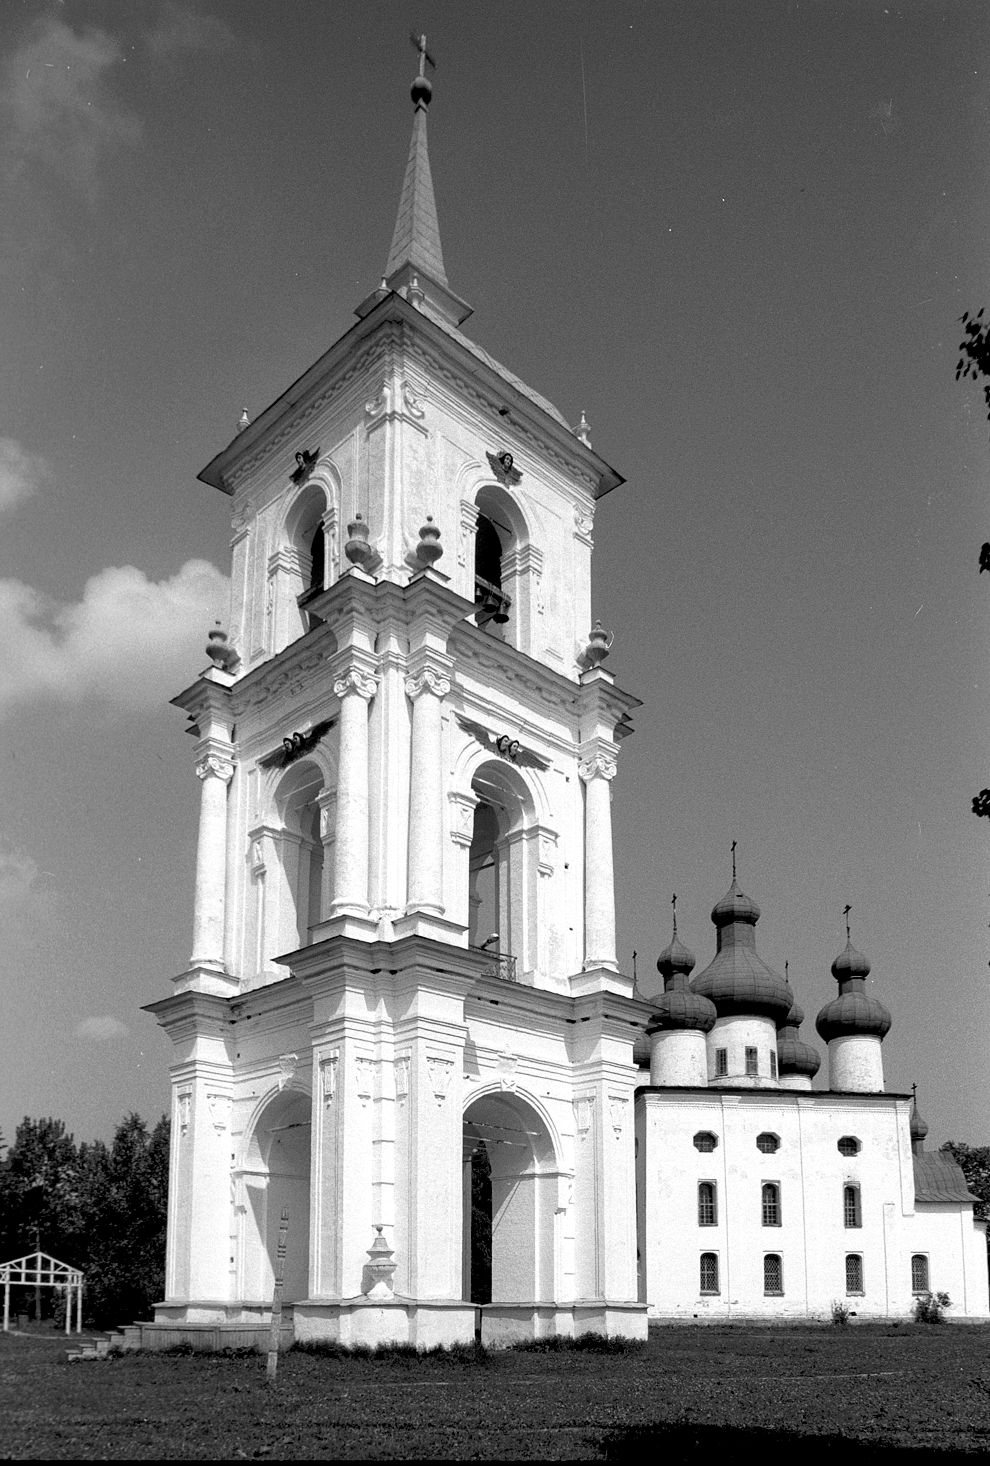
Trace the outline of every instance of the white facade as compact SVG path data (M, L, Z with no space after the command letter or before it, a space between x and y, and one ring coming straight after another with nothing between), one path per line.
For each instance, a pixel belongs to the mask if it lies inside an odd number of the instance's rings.
M439 249L425 141L426 82L418 81L411 157L385 285L358 308L359 323L204 469L203 479L232 497L233 569L229 647L216 638L212 667L175 701L189 716L201 789L193 954L171 997L150 1006L174 1043L172 1160L166 1297L157 1318L174 1329L262 1321L270 1311L280 1219L289 1212L284 1291L296 1336L431 1343L473 1338L479 1314L485 1339L592 1329L644 1336L647 1313L680 1317L699 1313L696 1183L710 1174L722 1198L713 1236L727 1286L704 1311L816 1313L837 1291L813 1263L842 1245L827 1203L844 1174L831 1136L837 1119L861 1135L872 1166L862 1235L870 1312L901 1313L909 1303L890 1250L918 1220L903 1149L904 1102L896 1098L799 1095L777 1085L774 1020L734 1014L708 1034L659 1036L652 1091L643 1036L653 1009L616 965L610 786L635 702L602 666L607 640L591 628L590 569L595 501L622 481L554 409L459 333L468 308L449 291ZM772 1170L787 1200L779 1235L787 1285L782 1300L757 1297L762 1263L749 1192ZM964 1217L925 1217L933 1257L952 1254L980 1292ZM750 1155L761 1128L781 1135L776 1156ZM713 1154L697 1153L691 1138L702 1125L721 1137ZM726 1073L716 1075L716 1048L732 1053ZM490 1241L490 1280L479 1261Z

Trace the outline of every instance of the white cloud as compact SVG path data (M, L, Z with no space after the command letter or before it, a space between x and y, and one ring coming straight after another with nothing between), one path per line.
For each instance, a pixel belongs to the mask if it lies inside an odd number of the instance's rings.
M23 851L14 849L5 842L0 842L0 912L17 912L26 907L31 900L40 870L35 860Z
M214 622L225 617L230 583L211 563L190 559L172 578L155 583L133 566L107 568L88 580L79 603L67 606L52 602L21 582L10 579L0 581L0 715L19 704L41 697L75 702L96 696L120 708L140 711L160 707L171 693L188 684L205 664L206 634Z
M10 54L0 85L7 159L15 177L39 163L58 173L91 200L95 192L99 167L106 150L114 145L136 143L141 135L141 121L117 102L109 89L108 75L123 54L116 40L105 32L91 27L79 34L52 15L37 22L22 45Z
M233 43L234 35L230 28L219 18L189 9L170 0L166 1L156 26L149 36L147 42L148 50L156 60L161 60L179 51L219 52Z
M50 471L44 459L23 449L17 441L11 438L0 437L0 512L30 495L50 480Z
M127 1036L129 1031L127 1025L120 1020L110 1015L98 1016L94 1015L80 1022L75 1029L76 1036L82 1039L97 1042L107 1042Z

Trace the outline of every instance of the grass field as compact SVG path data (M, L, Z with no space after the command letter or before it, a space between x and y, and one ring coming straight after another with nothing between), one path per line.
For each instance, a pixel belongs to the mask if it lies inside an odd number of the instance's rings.
M101 1362L67 1363L64 1338L0 1335L0 1456L6 1459L504 1459L664 1461L700 1460L713 1452L797 1447L801 1460L892 1460L904 1450L985 1454L990 1448L990 1328L904 1325L814 1329L674 1328L658 1330L645 1347L626 1351L504 1351L485 1355L336 1357L294 1351L281 1357L277 1385L267 1386L263 1357L127 1355Z

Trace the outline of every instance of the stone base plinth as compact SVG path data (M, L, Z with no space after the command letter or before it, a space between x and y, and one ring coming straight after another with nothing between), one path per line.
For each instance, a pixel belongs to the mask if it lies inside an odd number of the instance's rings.
M489 1347L507 1347L519 1342L554 1337L574 1337L590 1332L645 1341L647 1337L647 1308L643 1304L592 1300L567 1304L548 1302L503 1302L486 1304L481 1307L481 1342Z
M295 1339L297 1343L328 1341L347 1346L407 1343L423 1349L474 1342L477 1310L473 1304L457 1301L420 1301L404 1298L374 1299L363 1297L334 1300L305 1300L294 1305Z
M155 1321L138 1323L125 1330L130 1337L125 1347L156 1351L187 1344L198 1352L215 1352L227 1349L255 1348L260 1352L267 1351L270 1343L271 1305L213 1302L206 1300L188 1304L166 1303L155 1305ZM285 1305L282 1314L278 1348L282 1350L289 1349L294 1341L293 1305Z

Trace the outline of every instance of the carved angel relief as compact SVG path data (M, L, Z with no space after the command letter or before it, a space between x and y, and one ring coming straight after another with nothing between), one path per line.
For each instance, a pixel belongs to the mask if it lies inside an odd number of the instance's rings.
M487 451L486 455L494 475L498 481L506 487L519 485L522 476L521 471L515 468L513 454L504 449L495 454Z
M523 747L519 741L506 734L496 734L471 720L458 716L457 721L460 726L485 748L517 766L530 767L546 770L550 767L550 760Z

